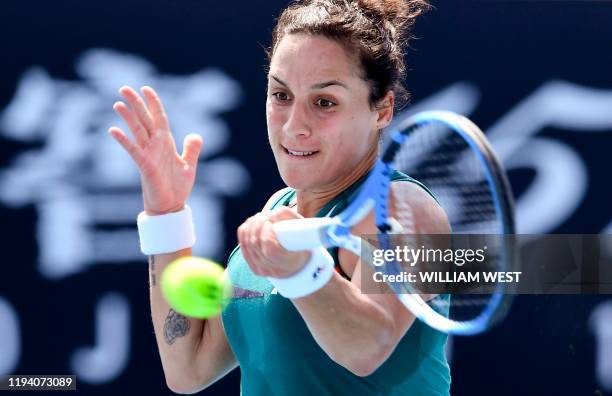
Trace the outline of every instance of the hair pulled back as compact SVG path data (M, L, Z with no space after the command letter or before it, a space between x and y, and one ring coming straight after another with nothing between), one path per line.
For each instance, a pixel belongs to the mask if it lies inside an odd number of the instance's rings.
M364 80L370 85L370 104L376 107L390 89L394 91L396 105L401 106L407 102L409 95L403 85L405 74L404 50L412 36L409 31L418 17L431 7L426 0L299 0L289 5L280 16L273 31L271 48L268 55L270 61L282 37L288 34L298 34L319 35L336 40L343 45L349 54L355 54L361 66Z

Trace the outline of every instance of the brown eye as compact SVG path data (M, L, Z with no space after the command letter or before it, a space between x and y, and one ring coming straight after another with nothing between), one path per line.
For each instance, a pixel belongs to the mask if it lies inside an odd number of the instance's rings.
M288 95L284 92L276 92L271 95L278 101L285 101L289 100L289 99Z
M317 106L324 108L330 108L336 105L335 103L329 100L321 98L320 98L315 102Z

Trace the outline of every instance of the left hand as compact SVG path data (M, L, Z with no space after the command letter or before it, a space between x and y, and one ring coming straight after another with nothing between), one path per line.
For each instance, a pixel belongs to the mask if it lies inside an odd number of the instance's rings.
M303 217L285 206L276 210L265 213L261 212L247 219L238 229L237 234L242 253L249 266L256 275L279 278L291 277L302 269L310 257L310 251L293 252L284 249L278 240L272 228L272 224L279 221L303 218Z

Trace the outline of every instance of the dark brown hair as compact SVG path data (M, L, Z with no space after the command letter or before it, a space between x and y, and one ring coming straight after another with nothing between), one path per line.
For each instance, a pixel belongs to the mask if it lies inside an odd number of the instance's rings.
M300 33L312 35L319 35L336 40L346 48L348 54L356 54L363 71L362 77L370 86L370 104L375 107L389 90L393 90L396 98L396 106L400 107L407 102L409 95L403 85L405 73L404 51L408 41L412 36L409 31L414 24L416 18L431 7L426 0L298 0L289 5L280 16L273 31L271 48L268 52L268 58L270 62L278 44L285 35Z

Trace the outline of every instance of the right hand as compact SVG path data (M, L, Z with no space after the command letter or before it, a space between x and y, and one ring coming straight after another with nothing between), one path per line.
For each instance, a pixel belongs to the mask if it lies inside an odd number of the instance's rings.
M203 144L202 138L196 134L189 134L184 139L182 156L178 154L176 147L162 103L159 97L152 88L146 86L140 89L147 103L140 96L135 90L129 87L122 87L119 91L130 105L130 107L120 100L114 104L113 108L126 122L135 138L133 143L120 128L114 126L109 129L109 133L115 138L134 160L140 171L145 211L148 215L159 215L178 211L183 208L194 184L199 155Z

